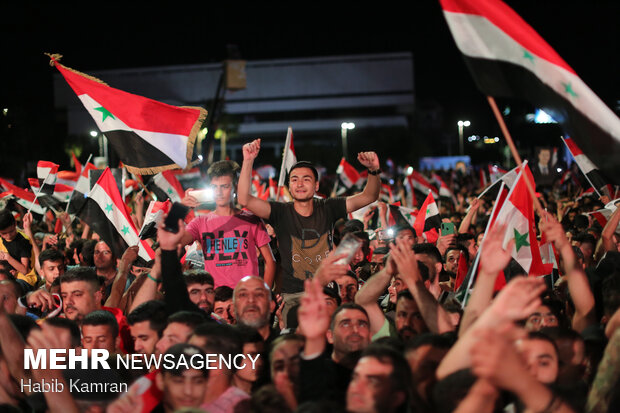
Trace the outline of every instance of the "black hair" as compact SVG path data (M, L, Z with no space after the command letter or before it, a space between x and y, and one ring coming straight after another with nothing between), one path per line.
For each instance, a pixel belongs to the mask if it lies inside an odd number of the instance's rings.
M445 263L446 261L448 252L452 251L453 250L457 250L464 254L466 260L469 261L470 258L468 249L463 245L462 244L458 244L456 245L452 245L447 248L445 253L443 262Z
M82 247L81 252L82 258L87 266L92 267L94 267L94 250L97 243L97 241L95 240L90 239L85 242Z
M204 353L222 355L226 357L233 356L237 354L241 354L243 350L243 341L240 333L231 324L223 324L211 322L205 322L195 327L192 336L200 337L206 339L206 343L202 349ZM231 370L235 369L232 365Z
M233 296L234 291L232 287L222 285L216 288L215 289L215 293L214 302L215 302L222 301L220 302L231 300Z
M319 179L318 171L317 170L311 162L305 161L300 161L296 163L295 163L289 170L287 174L287 180L285 181L289 182L290 180L290 175L294 169L301 168L307 168L311 170L314 176L315 180L316 181L320 180Z
M94 268L88 267L75 267L70 269L58 278L60 284L78 281L83 281L89 283L92 287L94 292L98 290L101 286L101 282Z
M234 189L237 187L238 178L240 169L240 166L236 162L229 160L224 160L215 162L208 168L207 173L209 181L210 181L214 178L225 176L229 176L232 178Z
M243 344L250 343L262 343L264 340L258 330L252 327L244 325L234 325L234 327L242 341Z
M149 325L150 329L155 330L160 338L167 324L167 313L165 303L159 300L151 300L143 303L138 306L127 315L127 321L130 326L140 322L149 321Z
M82 329L84 325L97 326L105 325L110 327L113 337L117 337L119 333L119 326L117 321L113 314L108 311L104 310L97 310L89 313L85 316L82 322Z
M179 311L170 315L167 320L167 324L176 323L184 324L189 327L193 330L197 326L205 322L206 320L204 313L195 312L191 311Z
M45 318L44 324L59 328L64 328L70 332L71 340L71 344L73 347L77 347L81 346L81 334L80 329L78 325L75 321L65 318L57 317L51 318Z
M0 230L4 230L14 225L16 225L16 222L14 217L11 211L5 208L5 209L0 210Z
M412 338L405 343L405 351L409 351L414 350L420 347L425 345L429 345L433 347L444 349L450 349L456 341L456 337L452 334L439 334L427 332L428 333L421 333Z
M56 261L60 261L64 264L65 257L63 253L58 250L54 248L49 248L42 251L39 255L39 264L42 268L44 261L50 261L54 262Z
M207 272L203 270L192 270L184 272L184 280L187 287L194 284L206 285L204 284L214 285L214 281L212 275Z
M442 263L443 261L441 255L439 251L435 245L430 243L421 243L413 246L413 249L416 254L423 254L427 255L432 258L438 263Z
M402 405L407 405L411 397L412 379L412 371L407 361L401 352L388 345L380 343L371 343L363 350L360 359L367 357L373 358L383 364L389 364L393 367L389 377L392 392L403 392L406 398Z
M355 303L345 303L341 305L334 311L334 312L331 319L329 330L333 330L335 326L335 320L338 314L343 311L348 309L352 309L357 310L361 312L368 318L368 315L366 310L361 306Z

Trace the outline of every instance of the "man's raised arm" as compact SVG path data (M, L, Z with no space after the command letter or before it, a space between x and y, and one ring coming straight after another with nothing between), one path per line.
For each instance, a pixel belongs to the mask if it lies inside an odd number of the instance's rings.
M252 196L250 192L252 175L253 163L259 152L261 139L257 139L243 146L243 161L238 184L238 200L239 204L248 209L261 218L268 219L271 212L271 205L266 201L256 197Z
M368 178L363 192L346 198L346 208L348 213L353 212L377 200L378 199L381 187L380 175L380 163L377 154L374 152L360 152L358 155L358 160L362 165L368 169Z

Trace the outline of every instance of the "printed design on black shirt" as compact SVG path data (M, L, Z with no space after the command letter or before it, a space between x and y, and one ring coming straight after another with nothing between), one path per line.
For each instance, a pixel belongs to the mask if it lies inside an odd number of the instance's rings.
M233 236L224 236L224 231L212 232L202 232L202 241L204 261L216 261L216 266L220 266L245 265L249 259L248 254L248 231L239 232L238 230L233 230Z
M291 234L291 251L292 263L294 271L294 277L303 280L308 279L313 277L322 259L326 257L329 253L328 232L321 235L315 229L301 229L302 238L300 239Z

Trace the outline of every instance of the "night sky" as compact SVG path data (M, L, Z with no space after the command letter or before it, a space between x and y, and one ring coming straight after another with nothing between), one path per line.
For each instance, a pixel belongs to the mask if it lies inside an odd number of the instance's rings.
M227 57L227 44L236 44L244 60L412 51L414 59L414 86L417 103L437 102L444 107L444 128L456 131L456 120L466 118L483 128L496 128L485 98L478 92L456 48L437 2L429 0L420 0L413 2L352 3L348 7L302 2L288 2L287 6L236 2L231 6L212 5L215 2L175 2L184 6L160 6L153 2L81 2L79 6L65 6L60 2L47 2L37 5L3 5L0 14L0 41L3 58L0 103L20 114L22 132L1 137L4 141L18 136L36 157L41 146L55 145L45 141L45 133L33 133L32 128L54 123L52 105L52 76L56 71L48 66L48 59L42 52L62 53L67 66L86 72L99 69L219 62ZM619 61L620 43L620 1L535 1L507 1L544 38L603 100L614 109L620 99ZM6 161L7 142L1 142L1 160Z

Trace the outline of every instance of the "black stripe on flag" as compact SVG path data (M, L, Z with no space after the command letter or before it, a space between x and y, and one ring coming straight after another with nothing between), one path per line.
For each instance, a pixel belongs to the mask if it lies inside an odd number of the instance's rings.
M172 159L167 156L159 149L149 143L143 138L132 131L120 130L114 130L112 131L106 131L104 134L121 159L132 159L132 167L141 168L154 168L168 166L175 163Z

